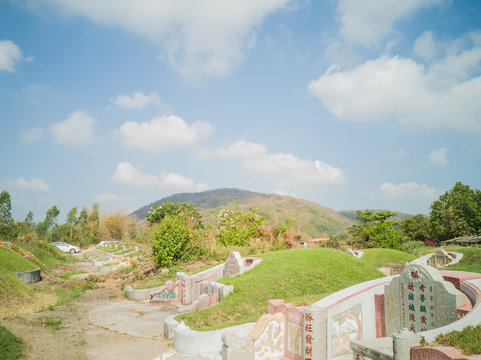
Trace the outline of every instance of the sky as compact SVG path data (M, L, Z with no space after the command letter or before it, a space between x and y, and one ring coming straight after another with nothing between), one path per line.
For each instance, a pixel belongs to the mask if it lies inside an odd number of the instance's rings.
M126 213L172 194L228 187L294 196L336 209L379 209L428 214L431 203L458 181L477 189L481 186L481 2L474 0L48 0L0 0L0 189L10 192L14 219L22 221L30 210L39 222L49 207L58 205L62 222L70 208L99 204L102 212L121 210Z

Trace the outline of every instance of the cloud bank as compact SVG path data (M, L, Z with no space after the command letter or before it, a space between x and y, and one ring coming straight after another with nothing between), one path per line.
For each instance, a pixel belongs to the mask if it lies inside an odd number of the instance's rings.
M161 187L177 191L203 191L208 189L208 185L204 183L197 183L193 180L176 173L162 173L160 177L154 174L149 173L145 173L138 169L128 162L124 162L118 164L116 169L111 178L116 183L133 187Z
M166 53L165 58L174 70L187 80L194 81L207 77L222 77L228 75L245 57L244 53L255 30L269 14L286 7L290 0L208 0L202 1L192 0L160 1L140 0L72 0L68 1L58 0L31 0L27 3L32 8L40 11L46 8L52 8L67 16L82 16L95 23L108 26L119 27L162 45Z
M426 66L412 59L396 56L382 55L376 59L367 61L351 69L342 71L338 66L333 65L321 76L316 80L311 82L308 87L311 93L320 100L325 107L340 120L345 121L372 123L384 121L395 121L406 129L443 130L453 130L465 133L476 133L481 135L481 123L478 116L481 111L481 78L479 74L481 58L481 33L471 33L463 38L468 45L458 49L448 48L444 56Z
M190 125L180 118L172 115L155 118L148 122L141 122L129 121L124 123L115 133L119 135L122 141L127 147L139 149L152 152L160 151L169 148L186 146L198 141L201 137L206 136L212 132L213 128L209 123L203 122L195 122Z

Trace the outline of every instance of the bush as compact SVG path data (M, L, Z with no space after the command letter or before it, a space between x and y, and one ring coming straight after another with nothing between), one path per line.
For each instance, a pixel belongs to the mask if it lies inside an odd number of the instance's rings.
M190 229L186 224L183 218L176 216L167 215L162 221L153 231L151 241L152 250L154 258L157 264L162 267L167 267L176 263L182 259L185 254L186 249L192 236L192 233Z
M254 238L261 237L261 232L259 228L264 222L264 217L258 217L253 209L246 211L241 211L236 204L234 209L221 210L218 216L218 230L217 239L219 243L225 246L244 246L248 245L251 239Z

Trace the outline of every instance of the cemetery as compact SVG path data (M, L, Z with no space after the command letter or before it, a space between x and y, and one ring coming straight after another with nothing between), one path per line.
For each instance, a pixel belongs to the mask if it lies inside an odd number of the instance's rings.
M296 306L281 299L270 299L266 305L268 311L255 322L213 331L193 331L182 322L175 320L175 314L168 317L164 323L164 338L174 339L174 347L180 354L200 354L206 358L238 360L283 359L298 360L343 359L452 359L461 357L460 351L453 352L452 348L420 346L433 343L438 335L481 324L481 274L461 271L438 270L429 263L441 268L460 259L459 254L441 250L397 267L400 273L361 283L341 290L307 306ZM173 292L172 299L165 296L160 301L174 300L183 304L200 304L181 311L188 311L214 305L222 292L216 289L214 284L221 273L221 267L217 266L191 278L180 272L176 283L171 282L151 294L153 299L166 292ZM240 255L231 252L222 271L227 277L232 275L227 270L248 261L240 261ZM449 357L452 352L456 357Z

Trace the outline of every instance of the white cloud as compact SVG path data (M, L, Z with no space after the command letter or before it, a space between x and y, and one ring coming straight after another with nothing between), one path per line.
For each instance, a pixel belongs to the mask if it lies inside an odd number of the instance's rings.
M20 48L13 42L9 40L0 40L0 71L14 72L16 63L27 61L32 61L34 57L24 57Z
M156 92L152 92L148 95L145 95L141 92L135 92L131 97L121 94L115 98L111 98L111 102L123 108L132 109L141 109L146 107L151 104L159 106L163 106L160 100L160 96Z
M475 76L481 60L481 45L476 39L476 33L470 35L472 46L469 50L465 48L447 55L427 68L422 64L406 58L383 55L377 59L368 61L350 70L340 71L338 67L332 66L318 79L309 83L309 91L320 99L324 106L340 120L372 123L393 120L408 128L433 130L438 129L454 130L467 133L481 133L481 123L478 118L481 111L481 76Z
M139 170L134 168L129 162L118 163L116 170L112 176L112 180L117 183L130 186L141 187L152 187L161 186L161 182L157 175L145 173Z
M45 133L43 129L39 127L33 127L35 128L28 129L20 133L19 137L22 142L32 143L37 141L41 139L44 135L44 133Z
M270 154L246 160L243 165L246 170L252 173L260 175L268 175L274 180L285 186L289 186L307 184L316 184L320 185L329 184L340 184L345 182L346 178L343 172L339 169L318 160L314 161L300 159L292 154L279 153L271 155Z
M223 158L251 158L261 156L267 154L267 149L264 145L253 143L248 142L241 140L232 144L229 148L225 149L217 149L215 152L216 156Z
M381 185L379 189L375 191L368 191L366 192L375 198L380 198L389 202L398 200L418 202L432 202L438 197L440 192L436 188L414 182L403 183L397 184L389 182L386 182Z
M422 9L442 4L445 0L365 0L361 1L357 0L339 0L337 8L341 25L339 32L343 39L348 43L359 44L366 47L378 45L388 36L392 34L394 25L397 21L405 19Z
M96 124L95 120L85 112L81 111L77 111L70 114L64 121L50 125L50 130L54 138L55 142L77 148L85 148L94 142L94 127Z
M175 173L163 173L160 177L154 174L145 173L140 170L135 168L128 162L118 163L117 168L112 176L112 180L117 183L128 186L139 187L161 187L179 191L202 191L207 189L209 185L202 183L197 183L191 179L187 178L182 175Z
M436 45L433 39L433 32L427 31L422 34L415 42L414 47L414 51L417 55L426 60L430 60L435 56L436 52Z
M214 156L220 158L240 159L242 168L249 173L262 177L268 182L275 186L277 193L292 193L291 187L306 185L318 185L341 184L346 182L346 177L341 169L339 169L318 160L313 161L300 159L292 154L276 153L278 154L269 154L265 145L240 140L235 142L227 148L221 148L214 150L204 149L199 152L198 157L209 157Z
M207 0L203 1L191 0L163 1L137 0L105 0L101 1L95 0L29 0L30 7L40 10L49 5L70 16L83 16L96 23L104 25L118 27L161 44L165 48L167 61L184 78L195 81L204 77L220 77L228 75L234 66L244 60L244 51L249 45L252 34L268 15L279 9L285 8L290 0Z
M449 149L446 147L442 147L442 148L435 150L434 151L430 153L428 157L430 162L436 165L445 166L447 166L448 163L447 158L447 153Z
M203 191L208 189L208 185L204 183L196 183L191 179L187 178L182 175L175 173L168 173L166 174L162 174L161 182L162 186L174 190L183 191L187 190L192 191Z
M209 124L201 122L196 122L190 125L180 118L175 116L164 116L155 118L148 122L141 123L132 121L125 122L116 132L121 138L123 142L126 146L154 152L169 148L189 145L197 141L200 137L208 135L214 128Z
M14 180L11 180L7 181L7 185L11 186L15 188L30 190L37 191L48 191L51 189L50 188L42 179L38 178L34 178L30 180L26 180L22 177L19 178Z

